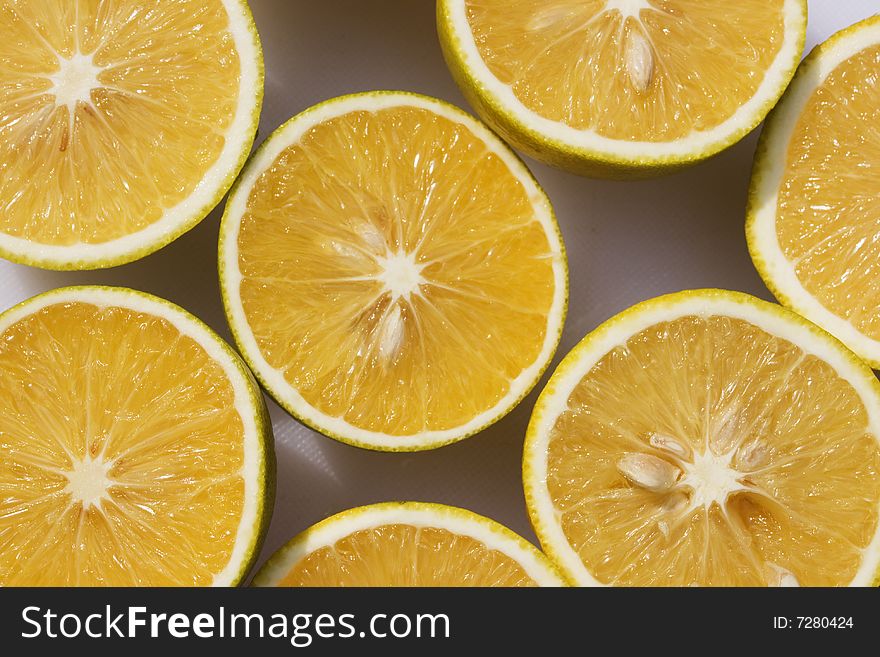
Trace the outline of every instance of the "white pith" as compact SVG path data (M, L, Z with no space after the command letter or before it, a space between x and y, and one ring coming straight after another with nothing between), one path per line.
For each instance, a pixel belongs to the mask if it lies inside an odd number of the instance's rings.
M0 249L41 265L62 267L74 263L84 266L100 266L104 263L127 259L138 252L152 250L206 215L219 200L220 193L232 182L247 148L251 145L257 118L258 108L262 98L262 57L257 36L252 28L252 19L245 0L221 0L230 20L229 29L239 55L240 64L239 95L234 117L224 137L224 147L216 161L206 172L189 197L172 207L166 209L162 218L139 231L114 240L100 243L77 243L63 246L40 243L0 232ZM63 67L51 80L56 89L59 82L65 91L59 102L63 99L69 100L75 96L81 96L86 85L92 83L83 58L91 58L92 52L74 56L75 67Z
M567 284L563 250L548 199L536 184L524 164L484 125L462 111L434 99L407 93L380 92L341 97L317 106L295 117L272 135L248 164L229 198L220 231L220 254L221 284L229 320L241 351L265 385L284 406L323 432L349 440L364 446L397 449L418 449L455 440L471 434L495 420L512 407L534 383L553 355L561 329L566 300ZM342 418L326 415L309 404L286 380L282 371L271 366L263 356L247 320L239 292L242 279L238 258L238 241L241 217L245 214L249 195L258 178L287 147L298 142L313 126L345 114L358 111L372 111L407 106L425 109L462 125L481 138L488 150L501 159L526 191L534 209L536 219L542 226L554 257L552 264L555 282L554 298L548 316L546 333L538 358L511 381L508 393L494 406L459 427L443 430L425 431L411 435L394 435L356 427ZM389 290L417 292L420 282L414 286L416 267L406 265L411 254L390 254L382 273Z
M864 49L880 44L880 22L875 22L859 29L834 37L823 45L821 55L807 59L765 129L765 150L760 161L761 169L756 169L751 220L749 226L749 245L754 257L763 266L762 275L766 277L787 305L791 305L800 314L823 327L876 367L880 367L880 342L859 331L852 323L829 310L802 285L795 269L795 264L786 258L779 243L776 228L776 214L778 203L778 191L788 163L787 155L791 137L805 106L816 90L838 66Z
M414 253L397 252L393 254L389 252L386 256L377 258L377 263L381 268L381 273L375 278L383 283L383 292L389 294L394 301L401 297L407 299L413 294L418 294L421 286L427 282L420 273L425 266L417 263Z
M83 460L73 459L72 468L61 473L68 479L68 483L64 490L70 495L71 502L81 504L85 510L93 506L100 507L103 500L107 499L109 489L112 484L108 474L113 465L113 461L106 461L101 454L94 458L88 454Z
M732 467L731 461L734 454L733 450L725 454L716 455L709 449L693 454L693 461L682 461L684 475L681 480L680 485L693 491L693 496L691 502L691 508L703 507L708 509L713 503L723 507L732 493L748 489L739 480L742 475Z
M756 125L768 109L767 105L781 94L799 57L806 23L805 7L800 0L786 0L783 8L784 22L784 39L780 49L754 95L744 103L724 122L707 131L694 131L685 137L665 142L636 141L607 138L592 130L574 128L563 123L545 118L522 103L510 87L496 77L482 59L467 19L466 0L443 0L458 50L465 68L474 78L482 93L506 115L513 117L519 128L530 134L532 138L561 149L579 151L613 160L644 163L685 158L717 149ZM605 11L620 11L624 16L639 19L643 10L663 11L644 0L607 0Z
M538 551L529 543L495 521L462 509L436 504L408 503L388 503L371 505L339 513L305 531L273 555L254 578L253 585L261 587L275 587L298 561L318 549L334 545L340 540L354 532L394 524L445 529L453 533L469 537L505 554L521 565L529 577L541 586L563 586L564 582L543 560Z
M631 18L639 19L642 10L658 10L646 0L606 0L605 12L618 11L625 18L633 17Z
M243 505L241 518L229 562L223 570L215 575L213 586L228 586L237 581L254 545L258 528L258 513L262 505L263 487L260 483L264 449L256 422L263 410L258 408L242 369L233 359L224 343L204 325L195 318L176 306L145 294L120 288L75 287L58 289L30 299L7 311L0 318L0 335L17 322L49 306L68 303L83 303L103 307L120 307L160 317L172 324L181 334L195 340L224 371L234 391L234 404L244 428L243 443L243 465L240 473L244 483ZM112 483L108 480L86 482L84 477L89 474L94 475L111 466L102 460L98 463L74 464L74 477L69 479L69 492L84 499L91 498L97 501L96 496L101 490L106 491Z
M868 430L880 442L880 401L873 372L861 365L834 339L807 323L788 316L786 311L744 295L715 291L704 291L664 297L645 302L619 315L594 331L568 354L553 375L536 404L526 443L524 459L524 484L533 520L546 551L552 554L564 571L581 585L603 586L585 566L564 535L560 522L560 515L551 498L547 485L547 452L551 430L560 414L566 409L568 400L575 387L601 358L650 326L688 316L725 316L749 322L766 332L795 344L807 354L823 360L844 380L850 384L862 400L868 419ZM686 474L702 502L712 503L735 491L740 484L734 470L725 464L724 456L701 464ZM880 563L880 527L863 554L861 565L850 586L870 586Z
M56 106L67 106L71 115L77 104L81 102L92 105L91 91L101 86L97 76L104 70L94 65L92 53L86 54L77 51L69 58L59 57L59 71L51 76L52 87L50 93L55 96Z

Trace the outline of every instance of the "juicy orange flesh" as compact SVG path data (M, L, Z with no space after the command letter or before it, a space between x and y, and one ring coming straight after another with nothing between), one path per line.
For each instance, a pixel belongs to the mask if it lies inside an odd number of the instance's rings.
M657 142L678 140L696 131L707 131L719 126L755 95L784 40L783 0L744 0L740 2L708 2L704 0L648 0L637 17L627 16L604 0L465 0L469 25L481 57L495 77L510 88L522 105L544 118L612 139Z
M0 22L4 27L0 53L0 123L0 232L49 245L93 244L111 241L148 227L191 194L223 150L227 130L236 111L240 71L239 57L229 30L229 18L220 0L184 0L177 2L130 0L35 2L0 0ZM71 114L67 105L57 104L51 77L60 71L59 60L71 60L75 55L92 56L99 86L90 90L90 102L77 102Z
M309 130L300 142L287 148L258 180L250 194L238 237L242 305L263 356L318 411L364 429L400 435L457 427L496 405L509 390L509 383L540 355L555 288L551 247L524 188L497 155L463 125L416 107L395 107L370 113L359 111L328 120ZM382 282L383 258L391 256L420 267L421 285L396 292Z
M51 305L16 322L0 335L0 585L206 585L227 565L243 508L242 450L243 423L234 408L234 391L224 372L195 341L183 335L166 320L119 307L100 308L80 302ZM93 468L88 497L69 489L71 475L93 463L105 464L107 483L102 485Z
M849 322L860 332L875 340L880 340L880 215L880 177L876 174L880 163L880 87L876 84L880 67L880 46L871 46L838 65L814 92L805 106L791 136L777 203L776 231L784 256L794 264L797 277L806 290L828 310Z
M314 550L294 565L277 585L282 587L361 586L389 587L422 586L502 586L513 587L538 585L514 559L473 538L454 533L446 529L398 524L389 524L354 532L332 545Z
M744 321L716 316L705 318L690 316L651 326L604 356L574 389L550 436L547 484L566 537L587 568L600 582L624 585L774 585L787 570L802 585L844 585L854 578L863 551L877 531L880 494L880 444L868 427L868 418L859 397L826 363ZM737 481L744 486L721 502L692 505L697 489L681 481L698 454L728 455ZM653 491L623 475L619 466L626 455L652 455L683 471L675 487ZM682 459L649 443L654 434L675 440L687 454Z

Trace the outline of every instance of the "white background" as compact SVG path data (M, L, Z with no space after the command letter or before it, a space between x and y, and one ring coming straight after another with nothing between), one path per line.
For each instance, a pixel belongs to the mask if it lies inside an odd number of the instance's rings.
M526 160L554 204L568 251L571 277L570 309L561 345L551 369L578 340L604 320L635 303L660 294L689 288L718 287L740 290L771 299L748 257L743 228L747 187L756 137L755 133L721 155L686 172L651 181L624 183L584 179ZM524 505L520 475L521 447L536 390L502 421L467 441L430 452L406 455L367 452L324 438L294 421L270 401L278 461L277 504L261 561L295 534L324 517L353 506L388 500L436 501L465 507L493 518L534 541ZM266 54L266 94L258 142L292 115L324 99L351 92L375 89L401 89L426 93L468 108L446 69L436 37L433 0L250 0ZM44 290L66 285L94 283L129 286L168 298L193 312L229 339L218 290L215 253L220 211L215 211L198 227L163 250L139 262L107 271L75 273L47 272L0 261L0 310ZM878 0L810 0L807 50L845 26L880 11Z

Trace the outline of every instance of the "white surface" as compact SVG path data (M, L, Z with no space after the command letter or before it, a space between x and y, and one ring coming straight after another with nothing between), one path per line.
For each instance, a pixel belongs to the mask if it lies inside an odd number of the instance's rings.
M562 342L553 366L583 335L620 310L657 294L690 288L723 287L771 298L750 263L744 235L745 202L755 138L754 133L730 150L690 170L668 178L629 183L586 180L527 161L555 206L569 255L571 282L570 310ZM278 460L278 491L275 511L263 558L305 527L342 509L373 502L407 499L455 504L491 517L534 541L524 506L520 469L525 428L537 393L533 392L510 415L476 437L432 452L413 454L368 453L317 435L271 404ZM412 90L436 96L468 108L444 65L436 37L433 0L250 0L266 53L267 85L259 141L295 113L331 96L380 88ZM0 261L0 307L5 308L36 293L68 284L100 283L129 286L163 296L189 309L228 338L216 279L218 210L198 227L158 253L132 264L101 272L73 273L46 272ZM809 0L808 49L832 33L877 11L877 0Z

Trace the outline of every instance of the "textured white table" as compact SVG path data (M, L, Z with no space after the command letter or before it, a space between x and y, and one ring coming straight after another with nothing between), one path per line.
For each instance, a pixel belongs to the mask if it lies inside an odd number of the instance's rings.
M607 318L642 299L687 288L718 287L740 290L771 299L749 260L743 230L746 194L755 139L754 133L726 152L697 167L671 177L644 182L622 183L583 179L527 161L556 208L570 259L571 289L569 315L555 364L581 337ZM276 508L262 559L303 528L337 511L372 502L403 499L443 502L466 507L496 519L533 541L521 487L520 460L524 433L536 391L507 417L483 433L461 443L426 453L402 455L365 452L327 439L302 426L269 401L274 424L278 462L278 484ZM341 94L370 89L404 89L433 95L468 108L443 63L435 32L433 0L249 0L263 41L267 69L266 94L258 142L292 115L321 100ZM216 267L216 246L219 211L215 211L200 226L163 250L139 262L103 272L68 273L46 272L0 261L0 309L55 286L92 283L129 286L163 296L187 308L229 338L219 296ZM807 49L844 27L880 10L876 0L810 0Z

